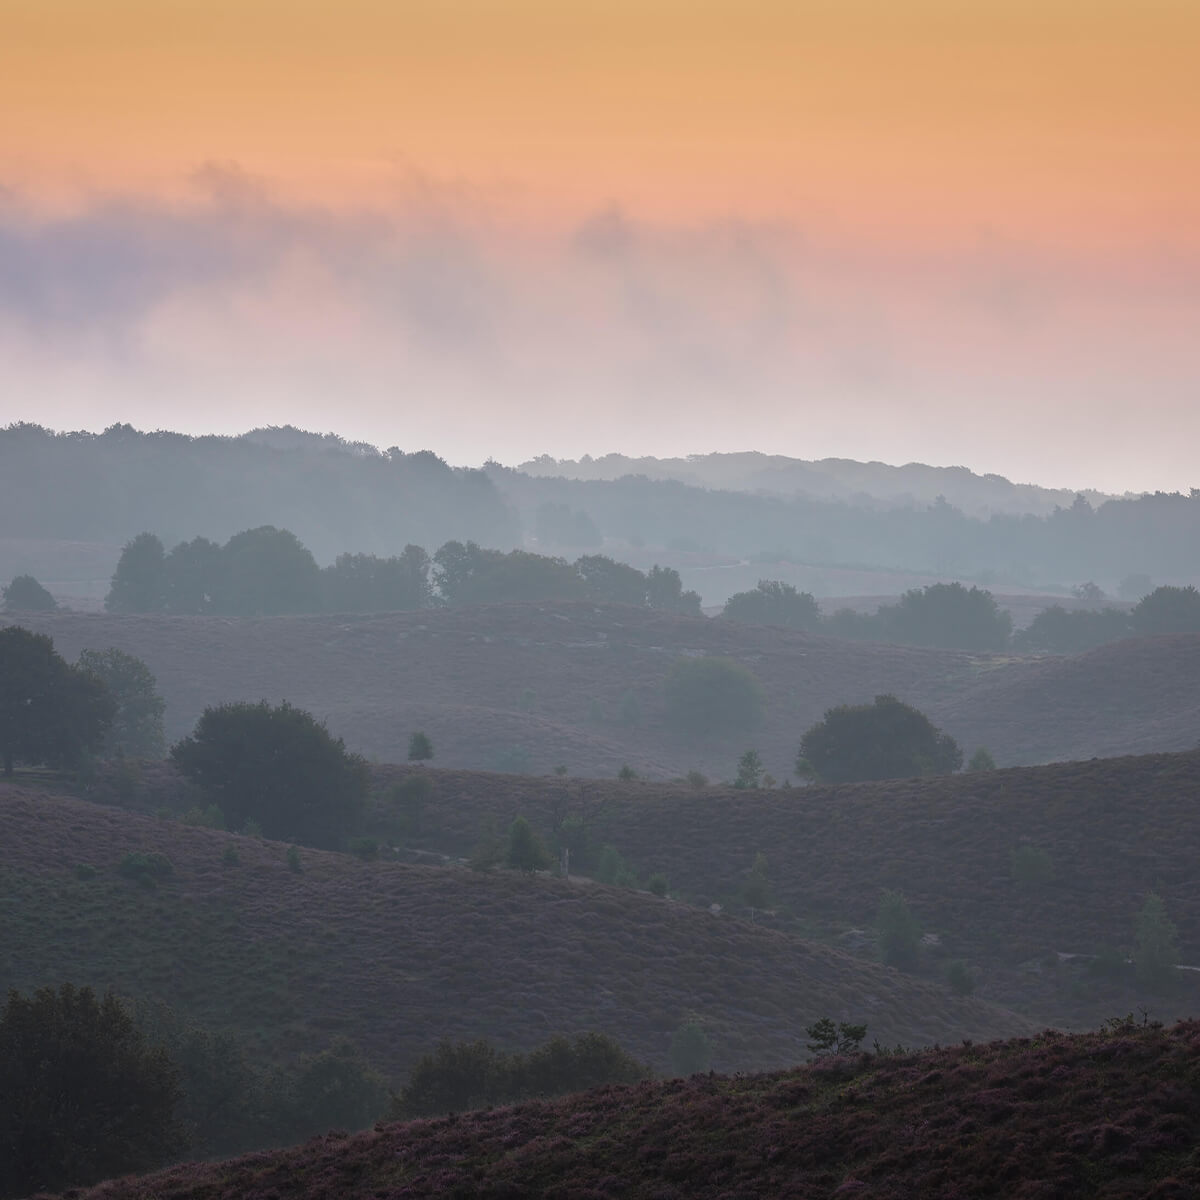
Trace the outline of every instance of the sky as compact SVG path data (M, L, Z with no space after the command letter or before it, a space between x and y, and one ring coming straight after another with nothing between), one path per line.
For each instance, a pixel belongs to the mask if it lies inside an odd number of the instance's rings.
M1024 481L1116 491L1200 487L1200 40L1197 0L337 0L0 0L0 420L99 430L113 423L221 434L284 423L410 450L429 448L455 463L608 453L673 455L723 450L967 466Z

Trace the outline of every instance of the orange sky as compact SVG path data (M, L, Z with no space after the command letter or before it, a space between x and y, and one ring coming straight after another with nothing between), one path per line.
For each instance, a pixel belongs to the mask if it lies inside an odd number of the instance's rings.
M10 185L81 184L167 190L205 161L236 162L287 194L342 204L383 197L398 165L490 188L521 212L568 219L605 200L616 200L649 218L683 222L723 215L817 218L846 228L974 233L980 225L1075 242L1200 240L1200 5L1191 0L661 0L26 0L0 0L0 167Z
M469 461L607 452L672 453L750 446L782 453L956 463L1042 482L1120 488L1193 485L1200 412L1200 0L0 0L0 417L95 429L116 420L202 432L293 422Z

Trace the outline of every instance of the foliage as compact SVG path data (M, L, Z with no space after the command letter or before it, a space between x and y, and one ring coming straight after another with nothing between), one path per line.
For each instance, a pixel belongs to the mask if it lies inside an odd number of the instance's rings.
M880 695L871 704L837 706L826 711L823 720L803 734L799 754L823 782L832 783L954 773L962 764L962 753L954 739L935 728L925 715L891 695ZM802 765L797 761L796 770L799 776Z
M966 996L974 992L976 984L975 974L963 959L953 959L947 965L945 971L946 981L951 990L957 995Z
M1007 612L1000 610L993 595L974 586L969 589L956 582L948 584L938 584L906 592L895 606L883 606L878 615L889 635L887 640L951 649L978 650L1004 650L1013 631L1011 617Z
M431 760L434 756L432 741L424 731L415 731L410 737L407 754L408 761L424 761Z
M91 990L66 984L59 989L44 988L29 997L12 990L0 1015L0 1197L24 1196L38 1190L91 1184L112 1176L147 1170L168 1160L183 1147L183 1136L174 1114L179 1095L177 1075L163 1048L148 1045L127 1011L110 992L99 1000Z
M260 616L317 611L320 607L321 575L313 555L291 531L267 525L239 533L230 538L222 550L223 568L222 586L215 596L214 610L223 613Z
M370 1066L356 1045L346 1037L337 1037L327 1050L305 1056L285 1073L282 1087L277 1087L283 1098L283 1120L287 1123L284 1132L287 1140L299 1140L330 1130L359 1130L367 1127L383 1115L388 1105L389 1091L386 1080Z
M646 575L646 604L651 609L698 617L702 615L701 598L695 591L683 590L680 574L675 570L654 565Z
M457 1043L444 1039L412 1068L407 1085L393 1099L389 1119L407 1119L464 1111L536 1097L548 1098L614 1083L632 1083L649 1077L649 1069L626 1054L614 1040L599 1033L583 1033L572 1039L558 1035L526 1054L504 1052L485 1039Z
M703 790L709 786L709 781L708 777L698 770L694 769L689 771L685 777L688 786L695 790Z
M665 874L657 872L650 876L647 882L647 890L659 898L666 898L669 891L669 882Z
M740 789L758 789L763 775L764 769L762 762L757 750L749 749L743 753L738 762L734 787Z
M806 1047L813 1056L818 1058L836 1055L849 1055L859 1053L867 1032L867 1024L836 1023L827 1016L819 1019L804 1030L810 1039Z
M0 590L0 611L8 612L31 611L56 611L57 604L50 592L32 575L27 574L14 577L9 584Z
M321 605L327 612L385 612L427 608L432 602L432 591L429 579L431 559L422 547L409 544L399 556L380 558L372 554L340 554L332 565L321 570Z
M628 764L623 764L617 773L617 778L622 781L633 781L639 778L638 773Z
M220 805L229 828L241 828L249 818L258 822L267 838L296 841L325 848L338 848L359 817L366 796L367 774L363 760L347 752L341 738L335 739L312 715L285 702L275 708L264 701L257 704L241 702L206 708L193 734L171 747L171 761Z
M104 743L104 754L111 755L120 753L141 758L162 758L165 747L163 724L165 702L157 690L157 681L146 664L140 659L113 647L103 651L84 649L80 654L77 665L80 670L90 673L101 680L115 703L115 713Z
M539 505L535 517L535 530L539 542L566 547L596 547L602 544L603 539L594 522L585 510L572 510L569 505L547 501Z
M612 844L605 844L600 851L594 876L601 883L619 887L634 888L638 886L637 874Z
M754 590L734 594L726 601L721 617L746 623L780 626L815 632L820 626L820 611L815 598L810 592L798 592L794 586L782 582L761 579Z
M581 580L585 597L596 603L618 603L641 607L646 604L647 578L642 572L631 566L600 555L582 556L576 560L575 569Z
M124 855L118 867L118 873L123 877L137 882L147 889L153 889L160 881L170 878L174 871L173 864L163 853L151 851L133 851Z
M712 1048L709 1037L699 1020L690 1016L673 1031L670 1042L669 1057L672 1068L677 1076L689 1076L709 1070L712 1062Z
M167 569L163 543L155 534L143 532L125 544L117 564L105 602L106 611L120 613L145 613L162 611L167 605Z
M1131 635L1132 628L1129 614L1120 609L1108 608L1101 610L1084 609L1069 611L1057 604L1038 613L1029 626L1015 634L1012 641L1013 649L1025 652L1043 652L1065 654L1080 653Z
M970 772L990 771L996 769L996 762L990 751L981 746L974 751L967 763L966 770Z
M529 874L548 868L551 864L551 860L540 838L523 816L517 816L510 825L505 861L509 868Z
M875 923L878 934L880 958L885 964L903 969L910 969L916 965L919 953L921 933L920 926L907 901L901 893L888 889L883 892L877 911Z
M115 706L102 681L89 672L69 666L55 651L51 638L14 625L0 630L0 757L5 775L11 775L17 762L63 767L77 767L91 754L99 749L114 717Z
M753 731L761 723L765 706L765 698L761 685L751 671L730 658L714 656L680 658L672 667L665 682L665 696L668 721L677 733L696 741L723 740Z
M530 752L526 746L519 744L514 744L500 750L495 757L494 764L494 769L498 772L506 774L525 775L531 773L532 763Z
M1142 598L1130 613L1130 621L1134 630L1141 635L1188 632L1200 632L1200 593L1195 586L1162 586Z
M1158 894L1150 892L1137 916L1132 958L1138 978L1146 987L1156 991L1166 991L1176 983L1175 967L1179 957L1177 928L1167 913L1166 906Z
M296 845L290 845L286 853L286 861L288 868L291 872L299 874L303 869L301 855L299 849Z

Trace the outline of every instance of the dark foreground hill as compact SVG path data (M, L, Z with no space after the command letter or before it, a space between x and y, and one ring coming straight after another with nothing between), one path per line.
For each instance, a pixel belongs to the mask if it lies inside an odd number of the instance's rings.
M915 1044L1025 1032L1031 1026L1015 1014L795 936L639 892L576 881L361 860L353 856L304 850L296 871L288 865L287 847L0 784L0 987L25 990L66 981L162 1001L209 1027L228 1027L272 1056L314 1050L340 1034L355 1040L379 1068L396 1080L439 1038L490 1038L511 1049L529 1049L556 1033L603 1032L658 1069L666 1067L670 1034L691 1013L704 1022L722 1069L763 1069L803 1058L806 1025L822 1015L867 1022L881 1042ZM132 855L160 855L167 863L151 886L131 875Z
M732 778L738 755L753 744L776 779L791 775L801 735L831 706L891 692L922 710L970 751L982 744L1004 765L1191 748L1200 728L1200 634L1125 641L1078 657L1026 658L851 642L728 621L678 617L620 606L567 603L490 606L357 617L220 618L59 614L22 616L21 623L52 635L60 652L73 659L81 649L115 646L148 662L167 701L167 734L172 739L189 732L206 705L241 699L288 700L317 714L353 749L389 762L403 759L412 729L427 730L444 765L543 773L562 763L578 775L613 776L624 762L650 777L681 776L694 767L716 778ZM756 673L768 700L764 724L753 734L696 743L671 732L666 719L663 681L678 658L699 655L729 655Z
M1191 1021L1171 1029L1122 1028L1080 1037L1046 1032L1033 1039L962 1046L896 1058L833 1059L783 1073L736 1079L704 1076L588 1092L553 1103L542 1102L403 1125L384 1125L354 1137L332 1134L296 1148L217 1164L184 1166L139 1180L118 1181L72 1195L81 1200L313 1200L330 1197L540 1197L557 1200L611 1197L702 1200L737 1197L823 1198L834 1196L879 1200L998 1197L1184 1200L1200 1192L1200 1026Z

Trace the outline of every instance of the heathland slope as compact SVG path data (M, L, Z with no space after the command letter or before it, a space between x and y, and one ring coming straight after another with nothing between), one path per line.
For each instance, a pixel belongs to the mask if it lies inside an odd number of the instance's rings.
M22 623L52 635L61 652L72 658L83 648L113 646L143 658L157 677L167 704L168 737L188 733L206 705L237 699L284 698L317 714L354 749L390 762L404 757L409 731L422 727L433 737L440 763L464 767L521 769L540 774L561 763L577 774L612 776L623 763L658 778L682 775L691 768L727 778L748 741L759 749L768 771L780 779L790 775L800 736L828 707L891 692L926 712L969 751L982 744L1004 765L1190 748L1200 727L1200 634L1130 640L1077 657L1040 659L842 641L793 631L584 603L489 606L356 617L223 618L58 614L22 616ZM704 654L730 656L755 672L767 697L765 722L755 734L727 741L689 742L669 730L664 705L664 679L677 658Z
M183 1166L143 1179L118 1180L77 1196L82 1200L173 1200L417 1196L586 1198L616 1196L667 1199L764 1196L806 1200L836 1195L888 1200L913 1197L1182 1198L1197 1195L1200 1182L1200 1025L1188 1022L1170 1030L1126 1027L1081 1037L1047 1033L1032 1039L962 1046L907 1056L834 1059L776 1074L731 1078L704 1076L601 1089L566 1098L400 1125L384 1125L352 1137L334 1133L295 1148L216 1164Z
M662 1069L672 1030L692 1011L706 1023L719 1067L763 1069L802 1058L806 1024L825 1013L865 1021L882 1041L915 1044L1022 1032L1029 1026L1014 1014L791 935L638 892L574 881L357 859L349 855L303 850L297 871L289 866L286 846L0 784L0 985L24 989L67 981L162 1000L207 1025L228 1026L276 1055L311 1049L342 1033L357 1041L381 1069L396 1078L439 1037L491 1039L524 1050L555 1034L593 1030L614 1036L634 1055ZM125 876L127 854L164 855L171 868L152 888Z

